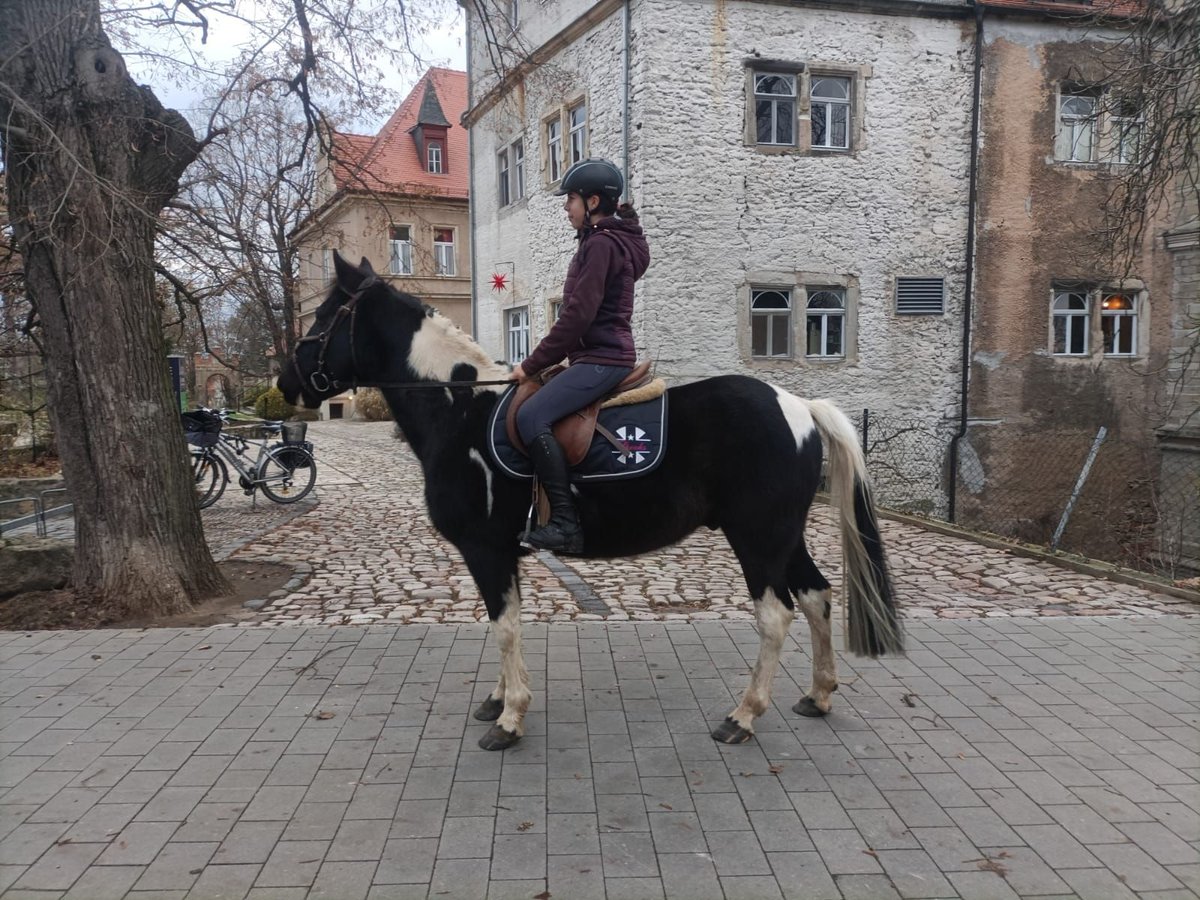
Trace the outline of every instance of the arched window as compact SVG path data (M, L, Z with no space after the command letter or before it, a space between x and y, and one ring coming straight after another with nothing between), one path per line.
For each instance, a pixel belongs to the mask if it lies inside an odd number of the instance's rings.
M1054 345L1053 352L1057 355L1086 355L1088 351L1089 317L1089 297L1086 289L1069 290L1055 289L1053 296L1053 331Z
M809 288L806 317L806 356L820 358L839 358L845 356L845 291L841 288Z
M1103 339L1103 351L1105 355L1124 356L1136 355L1137 348L1137 321L1136 296L1120 293L1103 292L1100 304L1101 312L1101 327Z
M787 289L761 288L751 290L751 333L752 355L756 357L787 357L791 355L791 291Z

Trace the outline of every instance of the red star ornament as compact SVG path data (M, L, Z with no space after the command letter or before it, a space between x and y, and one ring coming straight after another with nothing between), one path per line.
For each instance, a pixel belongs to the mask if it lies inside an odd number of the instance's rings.
M503 291L507 289L507 275L504 273L493 273L492 278L492 290L497 291Z

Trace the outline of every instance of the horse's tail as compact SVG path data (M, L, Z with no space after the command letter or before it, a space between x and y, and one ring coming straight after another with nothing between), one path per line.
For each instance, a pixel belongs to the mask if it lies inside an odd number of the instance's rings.
M828 451L828 479L834 505L839 512L844 558L844 588L847 617L848 648L852 653L874 657L887 653L903 653L903 637L869 485L865 462L854 427L848 418L831 401L805 400Z

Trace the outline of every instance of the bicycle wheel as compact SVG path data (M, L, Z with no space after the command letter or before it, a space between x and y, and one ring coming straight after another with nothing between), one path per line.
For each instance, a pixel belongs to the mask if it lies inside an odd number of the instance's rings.
M268 449L258 472L257 484L268 498L278 503L294 503L308 495L315 483L316 475L315 461L309 452L300 446L288 445L283 447Z
M204 509L214 504L222 495L226 487L228 476L224 463L217 457L208 451L192 449L191 454L193 481L198 507Z

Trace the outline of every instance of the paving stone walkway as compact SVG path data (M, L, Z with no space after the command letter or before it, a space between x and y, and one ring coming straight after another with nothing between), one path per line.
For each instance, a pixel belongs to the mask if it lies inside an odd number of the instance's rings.
M525 645L534 695L525 739L501 755L476 748L485 727L468 715L497 678L498 654L462 562L427 524L417 465L386 424L318 423L311 429L321 468L316 502L283 508L231 492L205 514L206 533L218 557L284 560L312 574L245 627L0 634L0 897L202 900L600 898L707 900L953 898L1200 898L1200 615L1188 601L1079 574L896 522L883 524L909 631L908 657L875 661L841 658L834 714L815 721L789 711L809 680L811 660L802 624L787 639L771 708L750 744L725 748L707 736L745 688L758 647L738 571L719 534L701 534L663 553L607 564L539 557L527 560ZM811 533L814 556L832 577L839 550L823 512Z
M496 678L496 650L483 625L378 625L369 627L68 632L0 635L0 894L17 898L332 898L666 898L746 900L844 898L1195 898L1200 887L1200 623L1199 619L1009 618L912 622L908 659L841 662L842 688L828 719L803 719L789 711L809 673L807 646L788 640L775 698L754 743L726 748L706 736L745 684L758 641L748 622L531 624L525 628L534 699L526 738L503 755L475 748L484 727L468 715Z
M306 560L315 570L307 585L264 608L259 624L363 624L375 621L463 623L486 620L485 611L461 557L435 533L425 513L423 479L418 463L388 423L324 422L309 426L319 459L318 508L296 517L264 500L253 510L248 500L234 490L206 512L206 528L215 547L237 544L237 535L251 532L256 538L233 552L234 559ZM935 617L1109 615L1189 615L1199 611L1194 603L1145 589L1106 581L902 523L885 520L882 528L906 617ZM740 570L722 534L702 530L674 548L628 560L593 561L531 557L524 562L524 618L528 621L751 619L752 613ZM840 541L829 509L815 509L808 535L813 556L836 586L840 568Z

